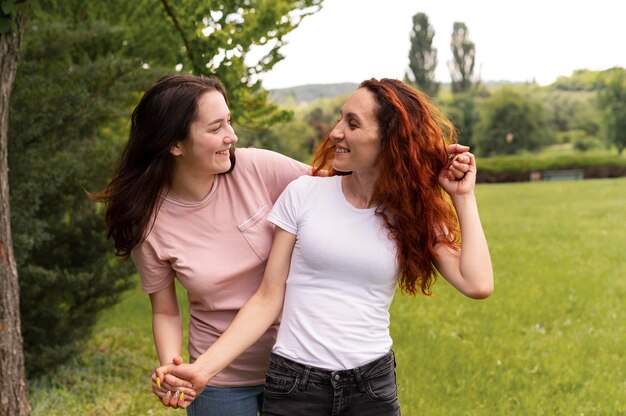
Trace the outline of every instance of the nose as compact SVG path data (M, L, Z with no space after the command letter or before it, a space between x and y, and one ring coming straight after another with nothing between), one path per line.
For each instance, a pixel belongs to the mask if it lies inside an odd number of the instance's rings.
M235 144L238 140L238 138L232 126L229 126L230 130L224 139L224 142L230 144Z
M338 122L334 127L329 134L330 139L334 141L339 141L343 139L343 132L341 128L340 127L340 122Z

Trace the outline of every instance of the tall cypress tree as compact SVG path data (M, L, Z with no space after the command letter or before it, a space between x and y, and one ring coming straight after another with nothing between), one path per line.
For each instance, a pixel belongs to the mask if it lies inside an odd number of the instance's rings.
M466 25L460 21L453 24L453 31L451 37L451 47L453 58L449 63L449 68L452 81L451 85L453 92L468 92L472 86L472 79L475 63L475 44L469 39L469 31Z
M431 46L435 33L434 28L429 24L428 16L424 13L418 13L413 16L413 27L410 34L411 44L409 55L409 71L406 72L405 79L414 85L423 92L430 96L436 96L438 92L440 84L435 81L435 71L437 64L437 50Z

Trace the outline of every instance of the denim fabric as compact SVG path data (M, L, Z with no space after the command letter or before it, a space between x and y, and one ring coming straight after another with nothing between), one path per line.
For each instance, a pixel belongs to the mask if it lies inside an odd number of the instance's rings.
M262 404L263 385L258 386L242 387L221 387L207 386L203 391L190 405L186 410L188 416L257 416Z
M330 371L300 364L275 354L271 355L264 392L263 405L261 415L266 416L347 416L351 415L366 416L383 416L400 415L395 369L395 357L392 350L389 353L378 359L361 367L349 370L337 371Z

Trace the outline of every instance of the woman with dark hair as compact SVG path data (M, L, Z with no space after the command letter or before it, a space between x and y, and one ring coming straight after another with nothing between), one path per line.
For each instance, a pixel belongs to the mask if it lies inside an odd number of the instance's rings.
M274 226L265 219L278 196L293 179L311 172L310 167L274 152L257 149L235 149L237 138L233 130L224 87L217 79L191 76L168 76L155 83L144 95L133 113L129 140L109 184L92 198L106 203L105 217L109 236L115 240L116 254L126 259L131 255L139 273L143 290L149 294L152 307L154 340L160 364L170 363L181 354L183 336L181 315L174 282L176 277L187 292L190 311L188 348L191 360L195 359L217 339L230 323L240 308L259 286L271 245ZM276 336L277 324L268 326L260 338L217 376L188 410L192 414L213 415L256 415L262 391L269 352ZM165 405L186 408L196 391L184 388L188 384L171 376L152 388Z
M198 391L242 352L255 342L283 311L281 324L270 360L264 392L263 415L400 415L395 376L395 362L389 330L389 308L397 286L410 295L420 292L428 294L438 272L464 295L478 299L489 297L493 289L493 275L488 248L481 224L474 194L476 167L473 155L468 154L469 166L448 158L445 145L455 140L454 126L419 92L398 80L382 79L364 81L342 107L339 122L320 145L314 160L314 174L326 169L332 176L316 177L304 176L292 182L277 201L268 218L276 227L272 249L261 285L224 334L192 364L168 365L156 370L159 380L169 372L188 381ZM447 174L450 164L459 169L470 168L462 179L457 181Z

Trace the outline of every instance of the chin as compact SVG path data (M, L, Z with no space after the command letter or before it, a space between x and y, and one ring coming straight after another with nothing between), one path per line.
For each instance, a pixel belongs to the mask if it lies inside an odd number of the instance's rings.
M348 173L352 171L352 170L340 165L341 164L332 163L332 168L337 171L339 172Z

